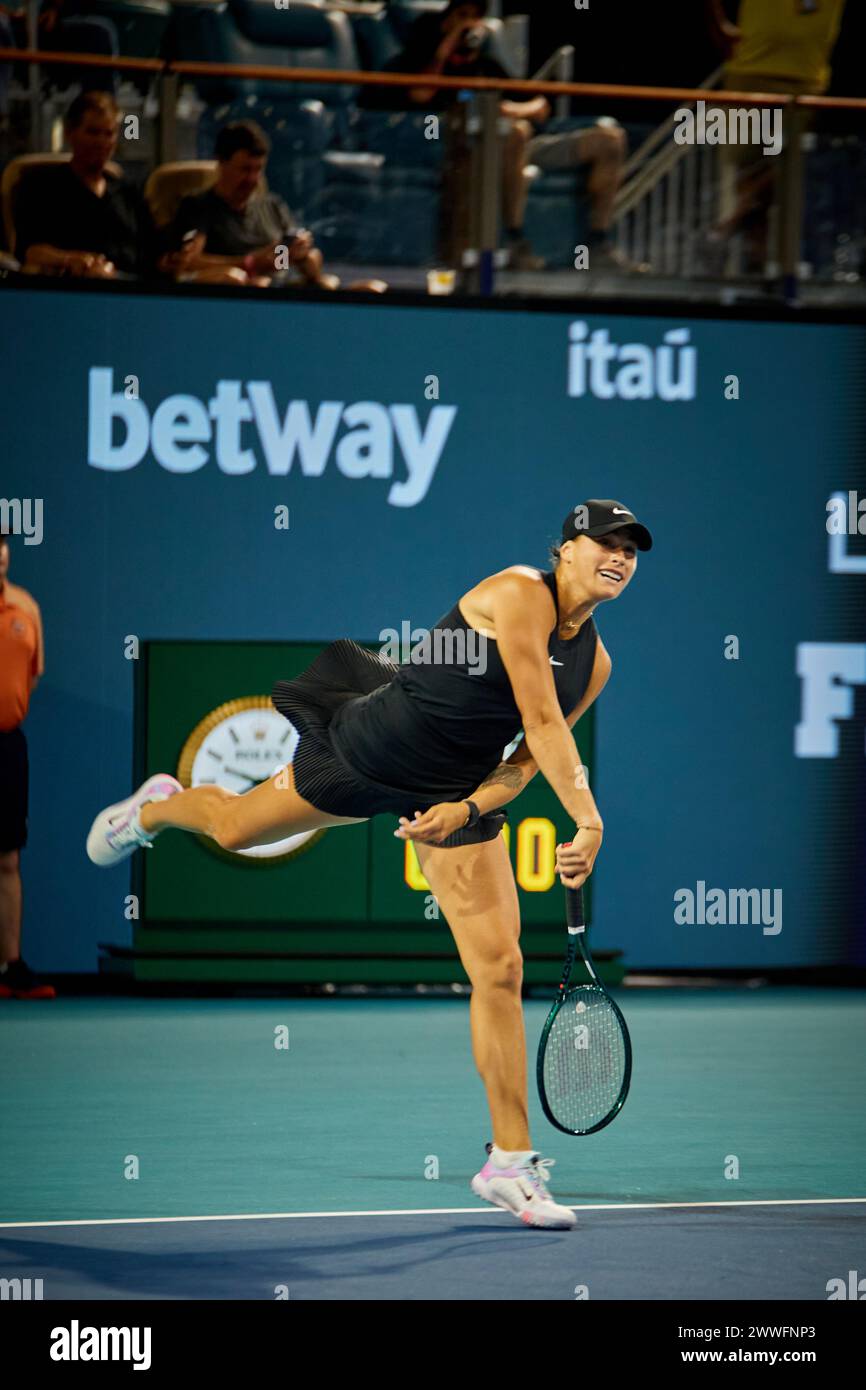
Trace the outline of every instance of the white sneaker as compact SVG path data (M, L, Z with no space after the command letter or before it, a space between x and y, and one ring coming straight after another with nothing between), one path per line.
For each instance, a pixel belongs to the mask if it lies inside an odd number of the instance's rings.
M557 1160L541 1158L536 1152L515 1166L498 1168L490 1158L471 1181L472 1192L495 1205L510 1211L528 1226L556 1229L572 1229L576 1224L577 1219L573 1209L556 1204L546 1188L550 1169ZM493 1146L488 1143L486 1147L489 1157Z
M151 846L155 837L146 833L141 827L138 817L139 810L148 802L165 800L185 789L172 775L160 773L151 777L128 799L105 808L94 820L86 842L87 853L92 862L103 867L114 865L125 859L138 848Z

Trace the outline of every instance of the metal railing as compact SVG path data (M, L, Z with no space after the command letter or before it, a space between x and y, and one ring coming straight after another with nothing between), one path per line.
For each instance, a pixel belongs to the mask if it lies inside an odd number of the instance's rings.
M679 110L705 98L710 89L718 105L779 108L784 116L785 136L781 165L777 252L788 298L795 296L801 234L803 166L800 133L806 112L815 108L866 112L865 99L819 97L716 89L718 70L697 88L555 81L543 76L521 79L451 77L429 73L413 74L325 68L293 68L264 64L242 64L121 57L0 48L0 62L49 67L110 68L119 72L152 74L159 104L159 160L172 160L180 79L216 78L274 82L291 86L306 84L358 87L373 86L407 90L414 87L474 93L481 155L473 182L479 287L492 291L494 261L499 239L499 203L501 144L498 99L543 95L566 104L571 100L675 104ZM695 225L700 225L710 173L702 163L709 150L664 143L676 118L674 114L661 124L626 163L626 179L616 201L615 218L620 238L638 259L651 250L661 268L689 273L689 253ZM552 57L561 63L571 61L566 47Z
M563 45L556 49L534 74L535 80L545 80L549 74L555 74L555 80L561 83L569 83L573 80L575 51L572 45ZM570 100L567 95L561 95L554 100L553 107L556 117L563 118L568 117Z
M618 245L626 256L636 261L648 260L656 270L666 275L690 278L700 269L697 251L702 239L717 222L732 200L732 169L722 169L714 147L678 144L671 138L679 113L672 113L625 163L624 182L615 201L613 224ZM771 218L776 260L766 267L771 272L778 267L786 276L796 276L802 214L802 168L801 145L802 118L796 100L782 96L762 97L752 94L749 105L770 104L783 110L784 134L777 205ZM697 89L723 100L729 95L718 90L725 71L721 65ZM696 103L690 102L687 109L694 111Z

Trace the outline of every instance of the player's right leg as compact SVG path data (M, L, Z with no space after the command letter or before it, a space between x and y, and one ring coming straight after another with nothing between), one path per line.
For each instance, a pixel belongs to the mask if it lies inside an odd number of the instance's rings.
M527 1073L525 1033L521 996L522 959L519 947L520 924L517 891L505 842L500 834L491 840L445 848L417 841L415 845L420 867L451 930L462 963L472 984L470 1020L474 1058L487 1092L495 1143L488 1146L488 1161L472 1180L472 1190L485 1200L510 1211L525 1225L563 1229L574 1227L577 1218L569 1208L555 1203L547 1189L549 1167L554 1160L544 1159L531 1146L528 1124Z
M106 808L96 817L88 837L87 852L92 861L103 867L120 862L141 846L148 846L162 829L174 828L206 835L226 849L239 850L272 843L302 831L356 823L366 818L340 817L323 812L301 797L295 786L292 765L288 765L259 786L242 795L214 785L184 789L167 773L151 777L129 798Z

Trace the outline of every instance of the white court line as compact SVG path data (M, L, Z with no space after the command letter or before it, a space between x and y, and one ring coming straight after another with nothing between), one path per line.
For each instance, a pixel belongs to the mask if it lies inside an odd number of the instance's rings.
M277 1213L157 1217L153 1218L118 1218L27 1222L0 1222L0 1230L22 1228L60 1227L231 1221L252 1221L306 1219L337 1219L347 1217L395 1217L415 1215L472 1214L498 1214L502 1209L486 1206L468 1208L449 1208ZM713 1208L784 1205L789 1206L814 1205L866 1204L866 1197L819 1199L750 1199L715 1202L662 1202L571 1205L575 1212L688 1208Z

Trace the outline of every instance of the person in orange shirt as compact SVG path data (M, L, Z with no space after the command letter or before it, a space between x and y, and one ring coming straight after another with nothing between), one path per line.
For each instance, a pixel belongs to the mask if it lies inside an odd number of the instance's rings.
M44 671L44 646L40 607L26 589L9 582L10 549L8 536L0 535L0 998L34 999L55 997L54 987L40 984L20 955L22 894L19 852L26 846L28 806L28 766L27 743L22 726L33 690Z

